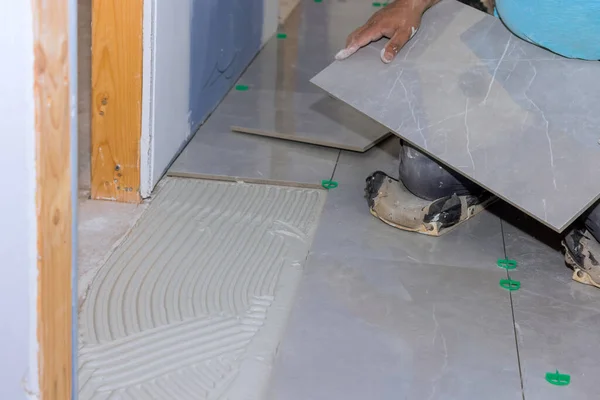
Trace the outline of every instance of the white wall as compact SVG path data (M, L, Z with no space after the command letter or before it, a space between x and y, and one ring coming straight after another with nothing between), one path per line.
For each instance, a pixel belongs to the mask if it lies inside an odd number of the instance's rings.
M278 0L144 0L144 49L141 158L141 196L147 198L173 159L230 88L262 45L276 32L278 20ZM217 67L227 69L220 73L215 72Z
M33 73L33 47L32 1L6 1L0 17L0 53L5 61L0 64L0 86L3 94L0 98L0 167L2 174L3 191L0 198L0 308L0 399L15 400L27 398L25 389L37 394L36 298L37 294L35 182L35 151Z
M278 26L279 22L279 6L280 8L279 0L263 0L263 24L262 45L266 44L266 43L277 31Z
M192 0L144 0L144 62L141 161L141 193L143 197L148 197L154 186L180 148L184 144L191 133L189 118L190 66L190 27L192 8Z

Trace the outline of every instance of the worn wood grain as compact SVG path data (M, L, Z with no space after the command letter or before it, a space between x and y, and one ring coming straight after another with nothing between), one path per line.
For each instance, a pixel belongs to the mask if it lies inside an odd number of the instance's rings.
M72 178L70 160L71 145L70 140L69 58L68 25L68 0L34 0L34 77L37 189L36 193L38 234L37 238L38 268L37 327L40 399L45 400L63 400L71 398L72 350L72 280L71 249L72 206L71 202Z
M92 141L91 188L92 198L134 203L140 202L140 154L142 79L142 32L143 0L92 0L92 78L91 121Z

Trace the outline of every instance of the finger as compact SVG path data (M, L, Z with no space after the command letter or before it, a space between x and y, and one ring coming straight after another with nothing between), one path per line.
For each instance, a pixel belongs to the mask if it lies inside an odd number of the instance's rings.
M354 36L347 47L356 47L360 48L365 46L372 42L380 39L384 36L385 32L379 24L374 24L359 32Z
M397 30L395 34L391 38L381 52L381 58L384 63L390 63L394 59L401 49L412 36L414 28L411 30L407 30L405 29Z
M354 42L356 37L360 35L362 32L368 29L373 25L372 20L368 20L367 23L360 27L356 29L349 35L348 36L346 40L346 48L350 46L352 42Z
M358 47L354 47L350 46L356 35L367 28L368 24L366 24L354 30L347 38L346 41L346 46L335 55L335 60L343 60L347 58L353 54L358 50Z
M336 54L335 58L338 60L342 60L347 58L366 45L383 37L383 34L380 29L376 26L369 26L358 29L355 33L350 35L347 46Z

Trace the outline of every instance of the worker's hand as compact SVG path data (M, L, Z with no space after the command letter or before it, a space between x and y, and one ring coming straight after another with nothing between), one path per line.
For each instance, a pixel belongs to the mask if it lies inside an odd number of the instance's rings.
M396 0L375 13L367 22L367 23L350 34L347 40L346 48L337 53L335 59L340 60L347 58L366 45L387 36L390 40L382 51L381 56L382 61L386 63L391 62L405 44L416 32L420 25L422 15L425 11L440 0Z

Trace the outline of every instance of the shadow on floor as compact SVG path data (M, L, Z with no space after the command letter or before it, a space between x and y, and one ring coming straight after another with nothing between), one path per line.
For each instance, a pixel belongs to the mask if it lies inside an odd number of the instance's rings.
M489 211L500 218L503 222L511 225L517 229L536 239L538 241L557 251L562 250L561 242L569 229L560 234L544 225L515 207L500 199L500 200L489 208Z

